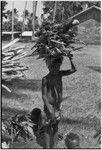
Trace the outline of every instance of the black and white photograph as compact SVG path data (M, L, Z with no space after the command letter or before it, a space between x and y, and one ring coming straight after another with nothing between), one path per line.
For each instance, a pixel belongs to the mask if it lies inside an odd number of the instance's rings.
M12 0L0 1L1 9L1 149L94 149L96 150L101 149L101 1L71 1L35 1L31 0L27 1L21 0L22 1Z

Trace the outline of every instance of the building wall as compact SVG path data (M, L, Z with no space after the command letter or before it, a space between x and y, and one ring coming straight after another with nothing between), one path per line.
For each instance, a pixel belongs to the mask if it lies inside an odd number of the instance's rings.
M74 18L77 19L78 19L80 23L85 22L85 21L90 19L93 18L93 14L91 10L90 12L88 11L83 13L82 13Z
M93 15L93 19L98 20L96 21L101 22L101 11L97 11L99 10L95 11L94 11Z
M94 7L92 8L87 10L76 15L71 18L76 19L78 19L80 23L78 29L78 38L82 40L88 44L100 44L101 42L101 10Z
M81 13L77 15L72 17L74 19L78 19L80 23L81 23L87 20L92 19L97 20L99 23L101 20L101 11L94 8L90 9Z
M101 27L100 22L97 22L99 21L92 19L88 19L90 20L86 20L85 22L80 23L79 27L78 28L78 39L80 39L84 41L85 43L90 44L100 44L101 42Z

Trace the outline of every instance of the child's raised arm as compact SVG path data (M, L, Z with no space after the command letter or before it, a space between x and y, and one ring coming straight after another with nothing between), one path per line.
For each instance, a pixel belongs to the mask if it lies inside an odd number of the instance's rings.
M73 55L71 54L69 55L68 55L71 65L71 69L62 71L60 71L61 76L66 76L71 74L77 71L76 70L76 69L74 64L72 60Z

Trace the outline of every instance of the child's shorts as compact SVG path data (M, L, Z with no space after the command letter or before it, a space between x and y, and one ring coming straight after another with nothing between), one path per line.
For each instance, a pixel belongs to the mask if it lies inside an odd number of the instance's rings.
M45 104L44 106L44 110L46 117L46 122L50 123L48 122L50 121L51 123L51 119L50 115L51 117L50 113L47 108ZM56 122L59 122L61 117L61 113L60 108L58 111L56 108L55 113Z

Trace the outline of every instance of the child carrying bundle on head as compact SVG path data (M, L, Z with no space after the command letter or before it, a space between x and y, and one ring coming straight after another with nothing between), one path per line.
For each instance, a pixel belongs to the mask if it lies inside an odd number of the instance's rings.
M53 143L53 148L56 148L57 144L58 134L58 125L60 118L60 105L62 101L62 77L65 76L69 75L75 72L76 70L76 69L73 63L72 58L72 54L68 55L71 64L71 68L70 70L60 71L60 67L62 63L63 58L62 57L58 58L50 58L54 60L50 63L46 65L48 65L49 72L44 78L43 76L42 83L42 96L44 104L44 111L46 115L46 117L49 122L50 119L50 123L53 125L51 126L46 126L45 131L46 148L50 148L50 133L52 130L53 134L53 139L54 145Z
M62 77L65 76L69 75L75 72L76 70L72 59L73 55L70 53L72 48L72 46L70 46L70 44L75 43L75 38L76 34L74 32L73 28L74 26L79 24L80 23L76 20L73 21L73 20L68 23L67 23L60 25L57 26L50 22L44 22L36 35L38 36L38 39L35 45L33 46L37 49L31 54L34 55L39 55L38 59L39 58L40 58L44 59L46 63L49 70L49 72L42 80L42 97L44 104L44 110L46 118L48 125L45 126L45 132L46 148L50 148L50 134L54 135L53 136L52 138L53 140L53 148L56 148L57 146L58 132L58 124L60 120L60 113L61 115L60 109L60 105L62 101ZM71 69L67 70L60 71L60 67L62 63L64 56L66 56L69 58L71 65Z

